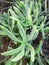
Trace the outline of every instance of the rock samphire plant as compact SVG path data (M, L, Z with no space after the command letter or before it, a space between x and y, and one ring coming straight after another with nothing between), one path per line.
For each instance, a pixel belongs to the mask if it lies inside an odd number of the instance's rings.
M44 63L42 62L40 54L43 56L42 50L42 46L45 39L48 38L49 28L48 23L49 25L49 22L46 22L47 16L46 15L42 15L43 11L42 10L41 4L41 0L38 0L38 2L33 0L23 0L25 1L20 1L15 3L14 6L13 6L9 9L7 13L5 13L1 14L0 19L0 35L2 36L6 36L4 37L8 36L16 46L16 48L15 49L11 47L8 48L8 51L1 53L1 55L3 55L7 57L9 57L9 58L6 62L5 60L5 65L12 65L13 64L14 65L19 64L17 65L22 65L22 63L23 65L22 60L24 57L28 59L29 62L26 63L26 65L34 65L34 62L36 62L35 65L38 63L40 64L38 65L44 65ZM39 43L38 47L34 48L33 43L34 45L33 41L35 41L39 35L40 33L42 35L40 40Z

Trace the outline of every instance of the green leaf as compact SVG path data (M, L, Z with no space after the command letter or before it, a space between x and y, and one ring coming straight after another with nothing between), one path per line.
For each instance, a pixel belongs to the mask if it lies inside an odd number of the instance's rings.
M27 44L30 49L31 53L31 61L34 62L35 58L35 51L33 46L31 46L28 42Z
M45 32L43 27L42 29L42 35L45 40Z
M45 58L46 61L49 65L49 59L47 58Z
M33 3L34 2L30 1L30 13L31 15L33 4Z
M49 20L45 25L45 26L49 25Z
M19 19L12 16L10 16L11 19L16 21L19 22L21 21Z
M0 27L6 35L10 37L15 43L16 44L18 43L16 42L21 42L21 41L17 39L13 33L3 26L0 26Z
M23 14L23 16L26 14L24 13L25 10L24 9L25 9L25 5L23 1L17 2L17 4L14 5L17 7L20 12L23 12L21 14ZM22 16L20 15L20 16ZM18 12L17 12L18 13ZM21 18L21 17L20 18Z
M21 51L16 57L11 60L13 62L19 61L24 55L24 46Z
M19 65L22 65L22 61L21 59Z
M27 56L30 50L26 45L26 49L25 56Z
M15 22L16 21L12 20L11 25L12 31L14 28Z
M28 41L33 40L37 38L39 32L38 31L37 27L35 26L34 26L29 36Z
M17 65L17 62L13 62L12 65Z
M41 12L41 0L38 1L39 8L39 12Z
M34 55L35 57L35 52L33 46L31 49L31 60L33 63L35 59Z
M37 58L39 65L44 65L43 61L42 60L40 55L38 53L38 58Z
M33 39L34 41L37 37L39 33L39 31L37 29L34 35Z
M28 21L26 22L30 25L32 25L32 19L30 11L30 8L28 8L27 17Z
M0 35L7 35L2 31L0 31Z
M35 51L35 55L36 54L40 53L42 48L43 42L43 40L41 40L38 46Z
M23 18L24 18L23 14L21 12L17 7L13 6L14 11L18 14L18 16L22 17Z
M25 7L25 5L23 1L20 1L20 5L21 7Z
M45 33L46 32L49 32L49 26L48 26L44 28Z
M8 51L13 50L13 48L9 46L8 47Z
M3 19L0 19L0 23L4 26L8 26Z
M18 17L15 12L11 9L9 9L10 14L14 17L17 18L18 18Z
M33 63L30 59L29 65L33 65Z
M17 48L6 52L1 53L1 55L5 55L6 56L15 54L20 52L23 47L23 43L22 45L19 45L21 46Z
M27 19L27 15L29 6L28 5L28 1L26 1L25 4L25 15Z
M17 23L18 27L21 37L22 35L23 40L26 40L26 33L22 26L18 21Z
M29 63L25 64L28 65L29 65Z
M6 61L5 65L12 65L14 64L10 61L13 59L13 55L11 58ZM16 65L15 62L14 65Z
M8 60L5 65L11 65L13 63L9 60Z
M43 38L44 39L45 39L45 35L44 26L44 20L41 25L41 30Z
M9 9L10 14L11 14L10 18L12 19L20 22L21 21L17 18L19 18L16 14L12 9Z
M38 4L39 3L35 2L35 8L34 12L35 16L38 16L39 13L38 8Z

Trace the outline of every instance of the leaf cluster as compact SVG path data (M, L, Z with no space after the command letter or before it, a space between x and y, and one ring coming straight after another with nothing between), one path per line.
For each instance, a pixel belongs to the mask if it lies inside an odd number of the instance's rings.
M23 57L27 57L25 58L29 57L30 60L30 65L32 65L31 63L33 63L33 64L34 65L34 62L36 59L39 63L40 61L39 65L41 64L44 65L42 61L41 60L40 54L41 54L43 42L47 37L48 39L49 28L48 24L49 26L49 22L46 22L47 18L47 16L41 15L41 16L39 15L43 12L42 9L41 4L41 0L38 0L38 2L34 2L34 0L32 1L33 0L28 1L30 0L25 1L27 0L23 1L20 1L15 3L14 6L13 6L9 9L7 13L0 14L0 35L3 36L7 36L11 39L13 43L17 45L18 44L20 45L18 47L14 49L12 48L11 50L1 53L2 55L7 56L11 56L11 58L7 61L6 65L11 65L12 61L14 63L14 62L18 62L20 60L21 61ZM42 39L40 39L39 45L36 49L30 44L34 44L31 42L35 40L36 39L37 39L39 33L43 34L42 35ZM30 29L30 30L32 31L28 32L26 31ZM23 65L21 63L20 61L20 65ZM14 64L12 65L16 65L16 63ZM27 65L29 65L28 62ZM37 58L36 56L37 54Z

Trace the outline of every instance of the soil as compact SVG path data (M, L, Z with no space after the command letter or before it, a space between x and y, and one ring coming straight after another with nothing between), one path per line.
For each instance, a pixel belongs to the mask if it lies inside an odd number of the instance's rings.
M44 57L45 55L48 59L49 57L49 39L47 40L45 40L43 44L43 51Z
M7 2L0 2L0 12L4 12L5 11L6 13L9 8L13 3Z

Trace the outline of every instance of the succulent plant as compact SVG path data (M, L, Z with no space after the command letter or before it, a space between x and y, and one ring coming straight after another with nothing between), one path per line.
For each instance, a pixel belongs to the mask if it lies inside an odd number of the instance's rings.
M1 14L0 19L0 32L1 30L0 35L2 35L7 36L11 39L13 43L17 45L18 44L20 45L18 47L14 49L12 48L11 50L1 53L2 55L7 56L11 56L7 63L7 64L11 65L12 62L18 62L20 60L21 61L23 57L29 58L30 60L30 65L31 65L32 62L34 65L34 61L37 60L39 63L39 65L41 64L44 65L42 61L41 60L40 54L41 54L42 49L42 45L44 41L47 37L49 32L49 25L48 27L49 22L46 22L47 18L46 14L44 17L44 15L40 15L43 13L41 5L41 0L38 0L38 3L36 0L36 2L33 0L34 1L30 0L32 1L29 0L25 1L27 0L23 1L20 1L15 3L13 7L11 7L8 11L8 13L5 13ZM39 43L39 45L36 49L30 44L34 44L31 42L35 40L36 39L37 39L39 33L43 34L42 35L42 38ZM28 34L27 30L31 30ZM21 62L20 65L22 65ZM36 56L37 54L37 58ZM14 64L16 65L16 63ZM28 63L26 64L28 65Z

